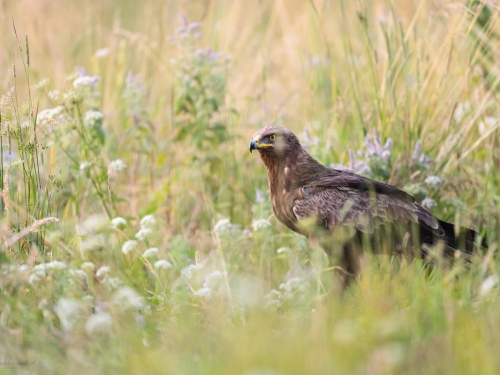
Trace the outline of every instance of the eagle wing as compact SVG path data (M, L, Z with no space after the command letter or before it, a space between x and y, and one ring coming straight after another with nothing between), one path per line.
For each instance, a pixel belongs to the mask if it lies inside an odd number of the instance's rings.
M332 231L341 226L349 226L365 233L373 233L375 228L392 223L407 225L412 222L431 231L440 229L439 220L432 215L428 210L418 204L412 196L392 186L385 184L348 172L331 169L325 169L322 173L299 184L297 198L294 202L293 211L299 223L314 218L326 229Z

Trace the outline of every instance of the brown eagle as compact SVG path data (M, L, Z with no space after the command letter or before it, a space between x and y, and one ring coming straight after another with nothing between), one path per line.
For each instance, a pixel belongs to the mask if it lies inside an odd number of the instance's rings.
M457 231L454 225L440 220L424 207L418 204L411 195L392 186L349 172L325 167L309 155L302 147L296 135L287 129L276 126L268 126L255 133L250 144L250 152L257 149L267 169L268 179L273 209L277 219L292 230L317 241L330 256L340 257L341 266L349 275L358 275L361 270L360 260L363 251L368 248L375 253L388 252L413 256L426 254L426 249L439 244L444 255L451 256L458 250L471 254L475 248L477 233L472 230L459 227ZM484 239L480 246L487 246Z

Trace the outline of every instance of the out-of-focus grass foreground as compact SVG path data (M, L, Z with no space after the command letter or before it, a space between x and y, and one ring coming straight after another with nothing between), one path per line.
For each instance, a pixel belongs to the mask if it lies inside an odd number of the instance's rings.
M500 230L500 74L500 19L496 2L427 0L375 1L113 1L101 2L5 0L0 3L0 155L0 237L0 373L319 374L499 374L500 368L500 310L496 252ZM409 192L438 217L488 234L489 250L475 256L472 262L429 266L425 260L406 261L384 256L368 256L368 271L342 294L337 275L320 250L312 248L307 239L286 229L272 214L265 169L258 156L247 153L250 137L260 126L279 124L296 132L309 153L326 165L339 165Z

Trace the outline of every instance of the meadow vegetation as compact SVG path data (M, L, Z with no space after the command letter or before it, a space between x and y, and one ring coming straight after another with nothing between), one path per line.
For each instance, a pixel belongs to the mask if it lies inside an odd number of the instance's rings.
M500 306L496 252L500 238L500 54L499 7L491 2L430 0L316 1L168 1L46 2L1 1L0 24L0 292L0 373L241 374L498 374L500 370ZM438 258L430 268L422 258L411 262L385 257L368 256L368 271L344 293L324 254L304 238L286 229L273 216L264 166L256 155L248 153L249 138L257 129L274 123L295 131L309 152L321 162L391 183L411 193L438 217L488 234L489 250L476 255L470 264L442 265Z

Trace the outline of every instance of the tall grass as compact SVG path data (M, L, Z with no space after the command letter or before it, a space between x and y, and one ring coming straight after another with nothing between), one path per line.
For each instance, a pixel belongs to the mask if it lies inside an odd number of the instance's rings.
M493 4L434 1L375 1L175 2L38 3L28 0L3 4L1 23L0 85L1 221L0 371L7 373L239 373L248 374L323 373L414 374L498 373L500 307L496 256L500 217L498 69L498 10ZM302 237L287 230L273 217L263 164L246 150L252 132L267 124L280 124L296 132L309 152L325 164L340 165L407 190L442 219L488 233L489 252L477 255L470 266L460 265L428 267L422 262L368 256L367 273L344 293L324 254Z

